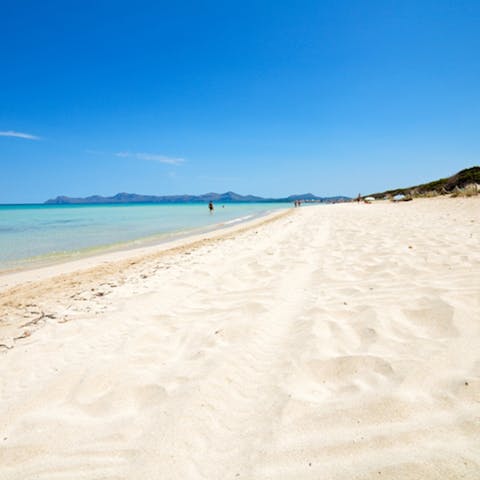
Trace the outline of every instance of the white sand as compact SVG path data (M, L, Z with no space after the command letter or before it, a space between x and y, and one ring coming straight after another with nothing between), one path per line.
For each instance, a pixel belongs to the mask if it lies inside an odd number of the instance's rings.
M0 479L127 479L379 479L480 479L480 199L439 199L395 204L349 204L303 208L268 223L158 255L150 251L141 258L103 262L86 272L67 273L70 266L1 279L0 368ZM25 284L29 276L42 282ZM47 279L56 273L65 273L59 278Z

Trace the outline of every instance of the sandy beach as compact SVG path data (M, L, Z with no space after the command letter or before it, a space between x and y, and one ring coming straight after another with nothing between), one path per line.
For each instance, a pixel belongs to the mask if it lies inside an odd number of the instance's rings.
M480 201L479 197L422 199L399 203L349 204L303 207L250 224L182 241L177 244L127 252L0 277L0 480L295 479L365 480L370 479L480 479Z

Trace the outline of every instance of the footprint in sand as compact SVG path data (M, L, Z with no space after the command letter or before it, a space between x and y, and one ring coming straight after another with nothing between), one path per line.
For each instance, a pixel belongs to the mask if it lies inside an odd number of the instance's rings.
M448 303L438 298L432 298L424 297L412 303L411 308L403 309L403 315L414 327L419 329L425 337L434 338L439 338L454 337L458 336L458 332L454 324L453 318L454 314L454 308Z
M307 363L307 367L310 374L316 382L325 384L336 391L344 390L347 386L362 390L367 389L374 388L379 385L389 383L396 380L397 376L390 363L379 357L366 355L349 355L323 359L313 359Z

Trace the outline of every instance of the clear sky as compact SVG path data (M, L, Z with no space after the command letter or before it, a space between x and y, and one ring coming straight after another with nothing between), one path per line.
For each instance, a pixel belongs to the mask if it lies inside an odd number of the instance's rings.
M0 203L39 202L58 195L83 196L94 194L111 195L122 191L147 194L199 193L232 191L270 196L310 192L323 196L343 194L352 196L432 180L480 163L480 1L453 0L263 1L152 1L92 0L44 1L0 0Z

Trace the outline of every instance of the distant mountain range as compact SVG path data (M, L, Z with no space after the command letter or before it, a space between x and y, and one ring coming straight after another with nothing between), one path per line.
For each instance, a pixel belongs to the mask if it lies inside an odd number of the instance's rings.
M110 204L133 203L184 203L201 202L205 203L210 201L219 203L248 202L292 202L296 200L302 200L311 202L326 203L331 203L345 201L350 201L349 197L342 196L326 197L319 197L310 193L294 195L282 198L267 198L251 195L241 195L231 191L221 194L212 192L201 195L167 195L163 196L147 195L142 195L131 193L119 193L110 197L95 195L83 198L74 198L66 196L59 196L53 199L46 200L45 204Z

